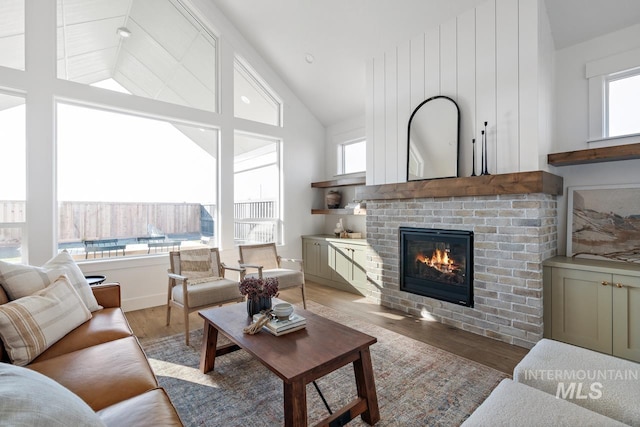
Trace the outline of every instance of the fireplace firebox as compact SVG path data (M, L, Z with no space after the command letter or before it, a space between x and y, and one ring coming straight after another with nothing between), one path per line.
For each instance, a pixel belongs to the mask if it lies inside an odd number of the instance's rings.
M400 290L465 306L473 307L473 231L400 227Z

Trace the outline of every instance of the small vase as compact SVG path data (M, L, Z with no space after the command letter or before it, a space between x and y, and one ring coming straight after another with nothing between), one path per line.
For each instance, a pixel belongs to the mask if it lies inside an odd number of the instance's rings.
M271 309L272 305L272 297L257 297L255 298L247 298L247 310L249 317L253 317L256 314L260 313L261 311Z
M336 209L340 207L341 200L341 196L342 197L340 192L334 190L330 190L326 196L326 200L327 208L330 209Z

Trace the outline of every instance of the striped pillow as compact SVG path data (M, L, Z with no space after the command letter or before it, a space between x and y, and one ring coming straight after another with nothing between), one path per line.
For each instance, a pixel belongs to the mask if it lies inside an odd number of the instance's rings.
M72 330L91 318L91 314L84 304L66 276L60 276L52 284L30 296L23 297L0 306L0 335L10 359L15 365L22 366L26 365Z
M92 427L105 426L99 416L78 396L52 379L30 369L16 366L6 363L0 363L0 424L8 426L57 426Z
M0 284L6 292L11 301L34 293L46 287L62 275L66 275L88 309L92 312L102 308L98 303L83 273L68 252L63 251L40 267L21 264L16 264L0 261Z

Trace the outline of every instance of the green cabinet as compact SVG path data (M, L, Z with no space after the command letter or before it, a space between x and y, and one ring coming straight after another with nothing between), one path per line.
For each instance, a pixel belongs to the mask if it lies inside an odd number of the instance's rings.
M331 269L329 265L329 244L326 240L312 239L303 239L303 255L305 274L307 276L313 276L331 280Z
M332 243L334 259L333 271L335 275L335 280L344 282L356 286L365 286L367 282L365 265L366 261L366 250L364 246L341 243Z
M613 305L613 354L628 359L640 362L640 277L614 274L612 283Z
M305 270L305 277L315 282L347 291L365 295L367 287L366 262L367 245L364 239L340 239L327 236L303 236L302 239Z
M544 269L544 288L545 336L553 339L640 362L640 266L604 261L557 257L545 262Z

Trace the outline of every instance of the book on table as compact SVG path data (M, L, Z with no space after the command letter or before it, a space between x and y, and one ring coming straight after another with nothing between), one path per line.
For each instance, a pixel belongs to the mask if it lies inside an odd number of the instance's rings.
M272 319L262 327L264 329L277 336L296 331L302 329L306 326L306 319L303 317L295 313L294 313L286 320L280 320L276 318ZM255 314L252 321L256 322L263 314Z

